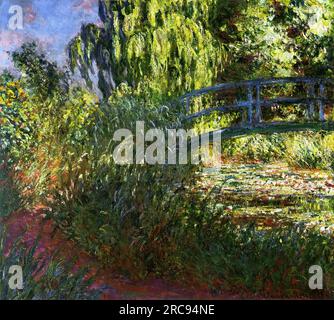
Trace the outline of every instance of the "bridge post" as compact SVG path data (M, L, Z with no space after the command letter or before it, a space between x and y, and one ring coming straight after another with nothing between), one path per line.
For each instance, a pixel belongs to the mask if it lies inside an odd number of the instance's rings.
M308 105L308 120L314 120L314 102L313 100L309 100ZM308 86L308 98L314 99L315 97L315 87L314 83L310 83Z
M256 87L256 115L255 117L256 123L260 123L262 120L261 100L261 88L260 84L257 84Z
M325 122L324 105L324 100L323 100L325 97L325 86L323 82L321 82L319 88L319 120L323 122L324 120Z
M251 127L253 123L253 86L248 86L248 92L247 96L248 98L248 106L247 104L248 110L248 123Z
M188 114L190 111L190 99L189 95L186 99L186 113Z

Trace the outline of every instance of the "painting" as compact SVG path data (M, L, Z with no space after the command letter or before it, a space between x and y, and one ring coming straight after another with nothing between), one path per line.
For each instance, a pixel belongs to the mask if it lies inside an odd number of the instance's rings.
M0 0L0 272L0 300L128 300L117 311L121 316L142 315L149 318L163 310L131 304L131 300L204 300L213 302L195 307L184 305L165 306L165 314L214 314L214 301L254 299L332 299L334 286L334 115L333 111L334 91L334 5L332 1L316 0L144 0Z

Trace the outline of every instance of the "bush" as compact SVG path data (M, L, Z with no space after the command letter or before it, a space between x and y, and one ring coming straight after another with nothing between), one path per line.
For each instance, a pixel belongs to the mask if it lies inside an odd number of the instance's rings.
M14 80L12 76L8 74L2 74L0 77L0 128L1 126L0 135L0 152L4 152L12 149L14 145L21 146L21 141L28 137L29 129L27 126L29 114L27 103L27 96L19 81Z
M285 161L290 165L297 168L318 169L327 169L334 168L334 135L320 133L316 134L312 133L290 133L288 134L274 134L270 136L260 135L256 135L248 137L237 138L223 142L223 155L228 158L236 157L244 161L255 161L270 162L280 160Z
M286 157L288 162L291 166L302 168L317 169L324 169L328 168L331 160L332 153L320 135L312 136L305 136L297 135L292 139L288 142L287 151Z
M275 161L284 157L285 152L286 148L285 143L285 136L278 134L274 134L270 136L257 135L246 137L238 138L231 141L227 141L223 143L223 153L228 157L236 157L240 158L245 161L261 161L266 162Z

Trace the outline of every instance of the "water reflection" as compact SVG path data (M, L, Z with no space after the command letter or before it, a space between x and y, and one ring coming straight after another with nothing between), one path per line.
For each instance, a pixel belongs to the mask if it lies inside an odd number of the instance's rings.
M282 226L298 223L304 223L309 226L323 227L334 226L334 184L332 172L317 170L294 169L283 163L267 164L245 164L231 163L224 165L220 168L208 168L204 170L201 181L202 191L212 190L212 200L224 207L224 211L229 214L236 223L254 222L260 227L264 228Z

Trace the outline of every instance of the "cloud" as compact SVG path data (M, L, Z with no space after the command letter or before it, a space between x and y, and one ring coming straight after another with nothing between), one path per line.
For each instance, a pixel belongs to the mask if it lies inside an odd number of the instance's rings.
M28 24L31 23L32 23L36 20L37 14L32 4L30 4L24 8L24 22Z
M26 35L24 34L25 33L8 30L4 30L0 31L0 46L2 50L7 51L11 50L16 47L21 45L26 39Z
M22 33L17 32L8 30L2 30L4 31L0 31L0 59L1 69L5 68L10 67L12 66L9 54L6 52L9 52L13 50L23 44L26 39L26 36Z
M11 66L11 63L9 55L7 52L1 52L0 50L0 57L1 65L0 70L3 69L7 68Z
M82 10L87 13L92 13L97 5L98 4L98 0L79 0L72 6L77 10Z
M4 64L8 64L9 57L7 53L17 49L25 42L34 41L39 45L39 47L45 51L49 51L50 47L51 47L55 40L54 36L46 36L38 38L39 39L34 38L23 32L19 32L8 30L2 30L0 33L0 66Z

